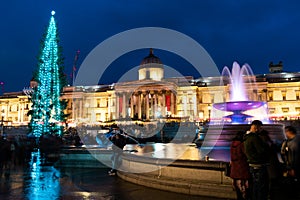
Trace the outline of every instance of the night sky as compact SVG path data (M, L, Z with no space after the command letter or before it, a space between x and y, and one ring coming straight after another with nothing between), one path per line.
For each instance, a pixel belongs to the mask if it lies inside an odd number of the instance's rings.
M183 33L191 37L205 48L221 70L225 65L231 66L233 61L237 60L240 64L248 63L256 74L268 73L268 66L270 61L276 63L283 61L285 71L291 72L300 71L299 57L300 53L300 3L293 1L286 2L277 0L267 1L208 0L210 1L190 0L181 1L177 0L170 1L163 0L66 0L9 0L1 2L1 9L0 66L1 72L0 81L5 82L5 92L19 91L28 86L33 72L37 65L37 56L39 51L41 38L49 22L52 10L56 11L55 18L57 22L65 61L65 72L70 75L75 55L78 48L81 52L78 62L78 68L90 51L101 42L109 37L126 30L141 27L162 27L172 29ZM100 83L109 83L116 82L120 76L132 67L137 66L148 53L149 49L142 49L123 55L110 66L102 79ZM185 75L199 76L193 67L185 60L171 53L160 50L155 50L155 54L160 57L163 63L176 69Z

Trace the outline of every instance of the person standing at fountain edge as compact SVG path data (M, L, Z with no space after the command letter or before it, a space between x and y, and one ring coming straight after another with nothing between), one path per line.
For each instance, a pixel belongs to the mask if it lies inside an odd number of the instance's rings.
M262 126L262 122L258 120L254 120L251 124L250 130L246 132L245 138L244 145L248 163L249 163L250 171L252 178L252 192L251 196L253 200L267 200L269 191L269 179L268 175L267 166L269 161L269 157L268 153L269 151L269 147L267 143L263 141L263 140L259 135Z
M289 194L292 195L297 195L297 190L299 190L295 188L300 186L300 136L297 132L295 128L291 126L286 126L285 129L285 133L287 138L288 139L283 142L281 149L281 154L285 164L286 177L291 180L290 184L288 189L290 190Z
M123 149L126 144L126 137L123 133L122 135L122 130L120 130L120 133L117 133L113 135L109 138L110 140L113 144L112 146L113 154L111 160L112 158L112 168L109 172L109 175L115 175L118 167L119 167L120 163L120 156L122 155Z
M230 163L231 167L230 176L232 179L232 184L237 195L237 200L242 200L249 199L249 180L251 176L250 173L246 155L245 156L244 146L243 141L244 143L244 136L245 132L241 131L238 131L236 135L233 139L230 148L230 155L231 159Z
M287 139L282 145L281 152L282 155L285 163L288 175L300 179L300 136L297 132L295 128L291 126L286 126L285 128L285 132Z

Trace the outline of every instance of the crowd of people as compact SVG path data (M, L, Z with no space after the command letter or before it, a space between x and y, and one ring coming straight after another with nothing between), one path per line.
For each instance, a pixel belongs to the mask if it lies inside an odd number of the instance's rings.
M255 200L264 200L273 199L270 189L277 185L286 192L285 199L300 199L299 195L300 183L300 135L298 135L294 126L286 126L285 129L286 140L282 142L281 149L278 149L277 145L270 139L268 131L263 129L263 123L258 120L254 120L251 125L250 129L247 132L239 131L233 139L230 149L231 159L230 164L231 168L230 175L233 181L233 186L236 193L237 199L242 200L246 199Z
M270 190L275 185L279 185L285 189L286 193L286 199L300 199L299 193L300 189L300 134L297 134L296 128L292 126L286 126L284 130L286 138L279 147L272 141L267 130L263 130L263 123L258 120L254 120L251 124L250 128L247 132L239 131L233 139L230 148L230 154L231 158L230 165L230 176L232 179L233 187L236 192L237 199L242 200L262 200L273 199ZM54 135L47 135L40 138L37 145L35 138L21 137L6 138L3 135L0 139L0 179L3 175L9 178L10 169L19 165L23 165L29 161L31 152L39 145L44 152L58 150L62 144L75 144L75 146L83 145L83 141L96 140L91 136L92 139L85 137L81 138L75 128L70 128L67 137L61 138ZM124 147L128 141L128 135L119 130L108 138L112 143L112 148L113 152L112 159L112 168L109 174L114 175L120 164L120 159Z
M10 174L10 170L19 166L23 166L25 164L29 161L32 150L35 148L35 140L32 139L25 136L8 137L2 136L0 138L0 178L5 175L5 178L9 178Z
M39 149L43 158L47 158L47 162L54 162L57 160L57 156L60 150L60 148L63 143L62 138L55 134L50 134L44 135L39 138L34 137L30 135L7 135L5 134L0 136L0 179L4 176L5 178L9 178L11 170L19 167L23 167L27 165L31 159L31 153ZM56 153L56 157L52 156Z

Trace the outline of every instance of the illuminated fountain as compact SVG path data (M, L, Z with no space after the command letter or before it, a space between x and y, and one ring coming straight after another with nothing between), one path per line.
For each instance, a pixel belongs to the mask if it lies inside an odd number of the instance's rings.
M270 134L271 139L276 143L281 143L284 139L283 128L283 124L271 124L268 119L267 114L267 102L251 100L247 97L248 91L252 92L257 91L256 83L256 79L250 67L246 64L240 67L238 63L234 61L231 73L228 67L223 67L221 83L229 81L228 82L230 89L230 97L228 102L214 103L213 106L214 110L212 114L212 119L205 137L204 141L197 146L212 148L217 147L229 147L233 138L238 131L245 131L249 130L251 121L255 119L263 121L263 129L267 130Z
M231 74L228 67L224 67L222 73L222 77L228 77L230 82L230 90L231 94L229 102L217 103L213 104L213 107L217 109L223 111L232 112L234 113L223 117L231 119L231 123L245 123L247 118L252 118L253 116L245 114L244 112L249 110L256 109L264 105L265 103L261 101L253 101L249 100L246 96L246 92L245 83L246 81L250 87L256 87L255 80L250 80L254 75L249 65L245 64L241 68L237 62L234 61Z

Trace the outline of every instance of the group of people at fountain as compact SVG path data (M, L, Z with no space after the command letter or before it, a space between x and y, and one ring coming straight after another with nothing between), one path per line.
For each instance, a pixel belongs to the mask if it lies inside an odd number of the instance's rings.
M286 192L285 199L299 199L297 193L300 188L299 186L300 178L300 135L298 135L296 129L291 126L286 126L285 129L286 140L282 142L281 149L276 146L270 138L267 131L263 129L263 123L258 120L254 120L251 125L250 130L246 132L241 131L237 133L232 142L230 150L231 156L230 167L231 165L230 176L232 178L234 190L236 191L237 199L243 199L262 200L273 199L270 189L276 185L282 191Z

